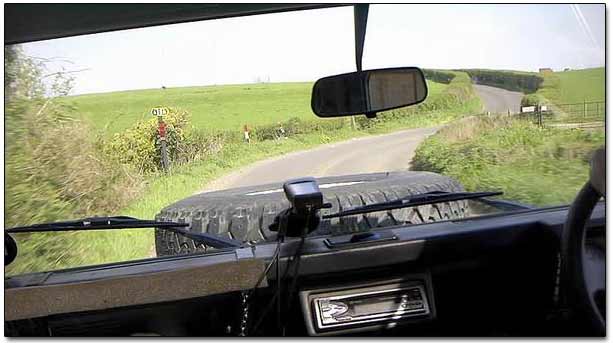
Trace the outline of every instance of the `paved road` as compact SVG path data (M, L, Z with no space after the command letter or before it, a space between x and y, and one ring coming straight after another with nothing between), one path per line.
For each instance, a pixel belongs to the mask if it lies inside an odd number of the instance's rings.
M505 113L509 110L513 113L519 113L521 100L524 94L520 92L515 92L493 87L481 85L472 85L479 96L480 96L485 107L485 111L488 111L492 113Z
M408 170L416 148L423 139L436 132L439 127L404 130L390 134L351 139L347 141L326 145L310 150L296 152L257 162L214 181L208 185L204 191L209 191L281 181L293 178L308 176L329 176L386 171Z
M326 145L310 150L296 152L257 162L225 176L210 183L203 191L209 191L283 181L293 178L308 176L330 176L389 171L407 170L413 157L415 149L428 136L436 132L438 127L406 130L384 135L353 139L348 141ZM514 112L518 112L522 94L486 86L475 85L476 90L484 102L486 111L494 112L505 112L509 109Z

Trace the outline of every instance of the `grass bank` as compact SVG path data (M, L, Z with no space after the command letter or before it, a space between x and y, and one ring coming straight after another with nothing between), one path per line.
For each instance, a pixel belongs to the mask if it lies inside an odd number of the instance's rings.
M545 80L548 81L548 86L538 92L548 99L552 102L557 104L578 103L585 101L605 101L605 67L600 68L595 68L557 72L545 76Z
M542 74L543 81L536 93L528 95L522 99L522 104L527 105L537 104L535 103L556 105L563 104L570 104L595 101L604 101L606 97L605 94L605 67L595 68L549 73Z
M592 151L605 143L604 130L587 131L540 128L528 122L507 117L473 117L458 121L430 137L419 146L413 161L413 169L438 172L456 178L469 190L501 190L505 192L504 198L538 206L566 204L572 200L581 186L587 181L589 168L588 163Z

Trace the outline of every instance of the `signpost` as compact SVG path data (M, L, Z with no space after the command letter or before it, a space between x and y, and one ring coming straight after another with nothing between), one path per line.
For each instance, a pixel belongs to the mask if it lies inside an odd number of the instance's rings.
M168 161L166 139L166 124L162 118L169 112L168 108L164 107L156 107L151 110L151 115L157 116L158 120L158 135L160 139L161 159L162 167L164 171L168 171L169 164Z

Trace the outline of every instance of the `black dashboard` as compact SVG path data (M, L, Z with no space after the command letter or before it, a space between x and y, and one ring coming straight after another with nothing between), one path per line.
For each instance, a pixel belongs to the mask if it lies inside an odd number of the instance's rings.
M564 336L577 334L565 315L561 295L559 275L560 263L559 249L561 229L566 217L567 207L555 207L403 227L385 228L382 236L394 239L330 247L325 237L310 238L305 242L299 272L298 290L294 296L284 298L288 306L283 318L288 336L325 335L460 336ZM9 336L38 335L68 336L73 335L102 336L107 335L232 336L240 333L245 309L240 296L256 282L258 272L244 272L246 267L260 272L264 265L255 262L271 260L276 246L272 243L249 248L196 255L169 257L52 272L23 275L5 279L5 331ZM46 303L44 314L34 305L26 312L10 307L24 307L10 297L33 296L28 291L59 287L66 291L68 285L81 285L75 292L86 292L99 300L77 311ZM251 325L247 335L264 336L278 335L278 317L266 310L274 296L275 272L269 271L267 284L258 289L247 311L249 323L260 321L256 331ZM98 291L96 284L110 279L126 281L117 287L144 281L150 298L135 299ZM176 286L160 275L186 269L193 279L184 280L185 285L206 285L202 290L179 297L165 293L157 287L171 288ZM601 202L592 215L590 230L604 235L605 207ZM290 239L281 248L280 268L287 266L299 240ZM217 280L219 291L212 291L216 285L210 279Z

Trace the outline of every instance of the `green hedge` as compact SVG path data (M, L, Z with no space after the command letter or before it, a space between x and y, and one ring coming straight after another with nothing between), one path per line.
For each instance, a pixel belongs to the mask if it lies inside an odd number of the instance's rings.
M471 80L467 74L462 72L425 69L424 74L428 80L449 84L445 90L435 96L430 96L423 102L415 106L410 106L379 113L375 119L369 119L364 116L360 116L355 119L359 129L369 129L384 123L405 120L409 120L417 115L428 118L419 118L427 121L431 124L435 122L440 122L437 117L441 112L450 111L454 111L461 112L469 107L474 109L474 102L480 102L472 86ZM464 115L464 113L455 113L454 116L458 117Z
M6 131L5 162L6 173L5 186L4 224L6 228L97 215L112 214L140 194L143 184L140 174L127 166L118 164L114 159L101 151L98 141L90 136L90 128L86 124L67 115L67 109L59 105L52 98L28 101L7 102L5 109L7 125ZM51 270L78 262L88 253L80 243L84 233L68 232L62 233L52 232L14 235L19 247L18 259L5 270L7 274L38 270Z
M533 106L547 104L548 100L541 95L537 93L534 94L528 94L522 97L521 101L521 105L522 107L527 106Z
M436 82L441 83L448 84L456 77L456 73L452 72L454 71L443 70L427 69L423 69L424 75L426 79Z
M457 71L466 72L475 83L485 85L496 87L512 91L520 91L527 94L534 93L540 88L544 80L544 78L540 75L535 73L512 71L493 70L481 69L462 69Z
M289 137L294 135L320 131L324 131L337 130L342 128L346 125L347 119L337 119L305 120L295 117L285 121L275 124L255 126L252 130L251 136L257 141L273 140L285 137Z
M243 134L240 130L232 131L207 131L195 129L190 122L190 117L188 112L171 108L169 114L164 117L167 128L166 140L168 157L171 165L183 164L219 152L227 144L243 143ZM129 165L144 173L154 172L160 169L161 163L160 143L157 131L157 118L152 118L145 120L139 121L132 127L114 135L111 140L104 143L104 150L109 156L113 156L119 163ZM253 141L262 141L279 139L312 132L336 130L346 126L346 119L304 120L295 117L276 124L256 126L250 129L250 135Z

